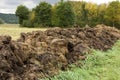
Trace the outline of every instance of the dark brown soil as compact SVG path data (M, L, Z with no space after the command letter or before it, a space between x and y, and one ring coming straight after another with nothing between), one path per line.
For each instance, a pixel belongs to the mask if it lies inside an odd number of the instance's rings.
M98 25L94 28L88 28L90 27L84 28L68 28L70 29L55 28L49 29L43 32L44 31L35 31L27 33L21 33L21 37L18 40L14 41L12 40L10 36L0 36L0 80L36 80L39 78L43 78L53 76L58 74L59 72L59 70L65 70L69 64L75 63L76 61L80 60L84 60L86 57L86 53L89 53L90 49L96 49L100 50L105 51L109 49L113 46L116 41L120 39L120 31L114 28L108 26L102 25Z

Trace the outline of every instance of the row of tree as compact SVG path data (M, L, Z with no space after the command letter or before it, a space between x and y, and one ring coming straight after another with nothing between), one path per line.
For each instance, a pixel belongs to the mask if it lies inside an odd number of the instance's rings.
M69 27L75 25L81 26L81 27L86 25L87 24L91 26L95 26L97 24L105 24L111 26L115 26L119 28L120 24L120 2L118 1L113 1L108 4L102 4L98 5L94 3L87 2L81 1L77 2L73 1L64 1L62 0L56 4L52 6L52 5L46 2L42 2L37 6L30 11L26 6L21 5L17 7L16 14L19 18L19 22L21 26L30 27L52 27L56 26L63 27Z
M71 2L71 4L73 7L74 13L75 11L76 20L76 24L81 26L85 26L83 25L87 24L91 26L94 26L98 24L105 24L111 26L117 26L115 27L120 28L120 2L117 0L118 1L113 1L107 4L103 4L97 5L98 4L87 2L89 3L85 2Z

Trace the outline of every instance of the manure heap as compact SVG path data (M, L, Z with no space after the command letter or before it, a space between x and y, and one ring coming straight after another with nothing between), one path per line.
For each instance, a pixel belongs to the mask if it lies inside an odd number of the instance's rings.
M36 31L25 33L21 33L21 37L17 40L15 41L9 36L0 36L0 80L38 80L38 78L43 78L53 76L59 74L60 69L61 70L65 70L68 66L70 64L74 63L79 60L85 60L86 56L87 55L85 54L90 52L90 49L105 51L109 49L113 46L116 41L120 39L120 31L114 28L108 26L102 25L97 25L96 27L92 28L87 27L85 28L70 28L66 29L60 28L52 28L45 31Z

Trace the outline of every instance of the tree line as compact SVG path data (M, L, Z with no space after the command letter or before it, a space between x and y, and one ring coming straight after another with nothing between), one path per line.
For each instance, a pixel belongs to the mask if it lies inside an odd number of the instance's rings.
M18 16L17 18L15 14L10 14L0 13L0 24L2 22L3 23L16 24L18 24Z
M97 24L105 24L110 26L114 26L118 28L120 28L120 2L117 0L118 1L113 1L107 4L100 4L98 5L94 3L81 1L78 2L74 1L67 1L61 0L61 1L57 3L54 5L52 5L46 2L40 2L36 7L31 10L29 10L26 6L22 5L18 6L16 10L16 14L19 18L19 23L21 26L30 27L57 27L55 26L64 27L70 27L76 25L82 27L86 25L86 24L92 27L93 26L95 26Z

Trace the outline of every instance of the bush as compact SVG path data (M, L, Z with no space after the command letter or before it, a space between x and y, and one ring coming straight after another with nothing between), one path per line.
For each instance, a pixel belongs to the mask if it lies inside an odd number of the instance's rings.
M27 27L31 28L34 27L33 23L29 20L24 20L22 26L23 27Z

